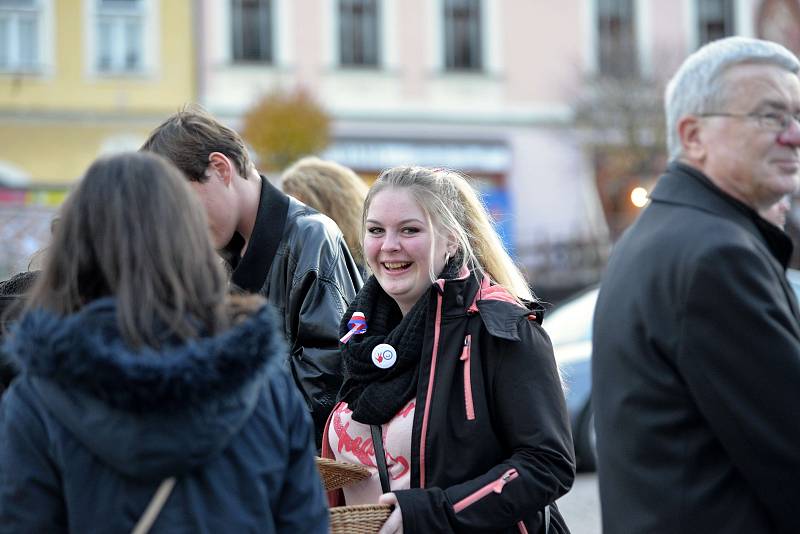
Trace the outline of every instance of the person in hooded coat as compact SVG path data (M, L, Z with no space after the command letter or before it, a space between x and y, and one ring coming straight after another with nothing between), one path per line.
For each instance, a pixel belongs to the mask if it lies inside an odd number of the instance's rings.
M313 428L304 404L281 365L287 351L273 324L272 312L260 296L228 296L224 272L211 244L203 209L176 168L157 155L122 154L95 162L66 202L43 268L19 321L11 329L2 349L22 370L0 402L0 532L131 532L151 504L157 512L149 532L328 532L327 510L313 455ZM154 497L159 487L168 490L160 510Z

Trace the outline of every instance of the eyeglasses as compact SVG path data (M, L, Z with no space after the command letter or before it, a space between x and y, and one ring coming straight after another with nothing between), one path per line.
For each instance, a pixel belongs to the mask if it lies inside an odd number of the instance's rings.
M792 120L800 124L800 113L795 113L776 111L762 113L749 113L743 114L718 112L712 113L706 113L697 115L701 117L725 117L749 119L756 119L761 127L768 130L783 132L790 126Z

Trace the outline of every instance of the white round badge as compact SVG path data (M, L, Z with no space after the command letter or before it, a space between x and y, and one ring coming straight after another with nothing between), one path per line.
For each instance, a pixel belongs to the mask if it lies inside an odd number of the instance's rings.
M396 351L390 344L379 344L372 350L372 362L378 367L382 369L387 369L393 366L397 359Z

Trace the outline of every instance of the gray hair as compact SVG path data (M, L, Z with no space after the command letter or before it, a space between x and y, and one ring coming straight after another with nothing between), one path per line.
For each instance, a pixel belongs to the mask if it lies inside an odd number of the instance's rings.
M681 141L677 129L678 122L682 117L717 111L716 107L722 104L724 86L722 86L723 74L731 67L746 63L761 63L774 65L796 74L800 71L800 62L795 55L783 46L774 42L737 36L722 39L708 43L689 56L681 65L666 87L665 96L665 106L668 150L670 159L675 159L682 155Z

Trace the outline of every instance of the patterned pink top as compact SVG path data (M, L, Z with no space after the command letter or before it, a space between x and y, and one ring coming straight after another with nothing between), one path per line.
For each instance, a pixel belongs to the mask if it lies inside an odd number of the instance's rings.
M371 477L353 485L343 488L346 505L367 504L375 504L382 493L379 477L375 461L375 455L369 425L354 421L346 403L342 402L333 412L328 430L329 444L336 460L363 465L371 471ZM408 489L410 485L410 467L411 437L416 399L412 399L395 417L382 426L385 456L392 490Z

